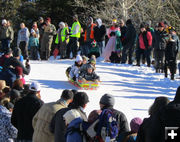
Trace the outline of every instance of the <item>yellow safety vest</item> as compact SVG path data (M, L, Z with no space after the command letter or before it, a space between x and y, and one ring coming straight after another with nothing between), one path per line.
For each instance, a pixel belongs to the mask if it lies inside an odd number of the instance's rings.
M80 38L81 32L81 26L79 22L79 21L75 22L74 22L71 29L71 33L72 35L69 36L74 37ZM78 24L80 28L79 29L79 30L77 34L73 34L73 33L75 29L75 28Z
M66 29L68 32L68 28L66 27L62 29L61 32L61 41L64 42L66 38ZM69 38L68 37L67 42L69 42Z

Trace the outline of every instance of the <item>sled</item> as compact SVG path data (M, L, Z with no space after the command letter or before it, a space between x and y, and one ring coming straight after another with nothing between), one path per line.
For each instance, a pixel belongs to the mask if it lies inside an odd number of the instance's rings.
M79 80L77 81L72 80L74 79L68 78L69 82L73 85L82 90L97 90L99 87L100 81L96 82L90 81L83 82Z

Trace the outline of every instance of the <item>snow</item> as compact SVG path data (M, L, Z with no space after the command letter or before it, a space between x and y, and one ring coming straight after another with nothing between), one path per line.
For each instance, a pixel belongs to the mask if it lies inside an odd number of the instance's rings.
M164 74L155 73L155 69L146 67L145 65L140 67L129 65L114 64L108 63L98 62L96 66L96 72L100 77L102 82L99 89L91 91L86 91L89 97L90 102L88 104L85 110L87 112L87 116L93 109L99 109L99 101L102 95L106 93L112 94L115 98L115 104L114 108L119 110L123 112L127 117L129 122L133 117L138 117L142 118L148 117L148 109L152 104L155 98L159 96L165 96L172 100L174 97L177 88L180 84L179 80L172 81L168 78L164 78ZM31 61L31 72L29 76L25 76L29 83L32 81L36 81L40 83L42 88L41 95L42 99L45 103L55 101L59 99L61 94L64 89L78 89L69 83L65 74L65 70L75 62L72 60L50 60L48 61Z

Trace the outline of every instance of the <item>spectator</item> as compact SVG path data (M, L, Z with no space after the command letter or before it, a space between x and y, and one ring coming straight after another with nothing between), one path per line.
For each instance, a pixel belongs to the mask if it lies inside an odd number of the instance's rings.
M40 86L38 83L34 82L32 82L29 89L30 90L29 94L18 101L16 103L14 107L14 109L12 115L11 121L12 123L18 130L17 142L28 141L28 142L32 142L32 138L34 130L33 129L32 124L32 120L34 116L43 104L43 102L38 98L40 95Z
M124 41L127 30L127 28L125 24L123 19L120 20L120 27L121 35L120 39L121 37L122 46L124 46Z
M64 90L62 93L61 98L56 102L54 102L46 104L43 105L36 114L33 119L33 125L34 131L33 138L33 142L41 142L39 141L46 142L54 142L54 136L49 130L49 126L52 118L58 110L63 109L61 108L65 108L71 103L73 99L73 92L69 90Z
M50 129L55 135L55 142L66 142L65 135L66 132L67 126L71 121L78 117L80 117L82 120L87 121L87 117L84 111L84 109L89 101L89 99L86 93L84 92L78 92L74 97L74 99L71 106L69 108L65 108L58 111L53 118L51 122ZM71 140L69 139L71 138L67 138L67 141Z
M149 113L150 117L144 119L142 124L139 129L136 142L165 142L160 140L162 140L162 132L164 135L164 131L165 130L161 131L161 127L159 121L159 119L161 115L160 113L169 102L169 99L166 97L157 97L152 105L149 110Z
M21 28L18 32L17 47L19 47L21 49L23 57L25 58L23 59L27 59L28 57L28 46L29 38L30 34L28 29L23 22L22 24L21 22L20 27Z

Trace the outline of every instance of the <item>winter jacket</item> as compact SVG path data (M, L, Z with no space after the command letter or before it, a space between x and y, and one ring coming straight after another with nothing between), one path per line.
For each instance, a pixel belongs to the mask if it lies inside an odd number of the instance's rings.
M53 36L57 34L55 26L53 24L49 24L51 25L45 26L44 31L43 37L44 35L50 37L48 38L53 38Z
M52 120L50 126L50 130L53 134L54 132L55 138L55 142L66 142L65 137L67 127L67 123L72 121L75 117L74 117L73 113L69 112L74 108L66 108L59 110L55 115ZM83 112L81 108L77 108L76 111L79 115L84 121L87 121L87 117L85 113L86 112Z
M79 74L80 65L78 68L78 63L77 65L76 61L74 65L72 65L69 75L70 75L70 78L75 78L73 77L77 78Z
M1 105L0 106L0 142L12 142L12 139L15 139L17 136L17 130L11 123L11 114L6 108Z
M91 63L86 63L88 64L84 64L80 67L79 72L79 73L86 72L88 67L90 64ZM94 69L95 71L95 66Z
M93 71L90 75L87 71L85 72L81 72L79 75L79 80L82 80L83 78L88 81L91 81L100 80L100 77Z
M177 52L180 52L180 41L178 36L174 34L172 36L173 41L174 40L176 44L176 48Z
M1 26L0 29L0 40L5 39L13 40L14 38L14 32L12 28L13 27L7 26Z
M17 44L18 48L21 41L26 41L24 42L28 43L30 34L28 28L25 27L25 28L19 30L18 35Z
M30 92L29 94L21 99L15 103L14 109L12 115L11 121L14 126L18 129L18 135L17 139L20 140L32 140L33 133L34 131L32 125L32 120L35 115L40 108L43 104L43 102L37 97L35 93Z
M165 50L165 60L168 61L175 61L176 60L176 56L178 51L177 52L175 40L170 41L168 42L166 47Z
M67 105L63 100L59 100L59 101L46 104L43 105L36 114L33 119L33 120L32 124L34 129L33 138L33 142L54 142L54 135L50 132L49 127L51 121L56 112L61 109L67 107Z
M138 41L137 44L138 48L145 50L146 49L150 49L152 45L152 37L151 32L147 31L145 32L141 33L143 32L141 32L138 37Z
M94 38L96 42L100 42L105 41L106 29L107 28L103 25L99 26L101 27L96 26L95 28L94 26Z
M28 48L30 49L32 47L39 47L39 39L32 36L29 38L29 43Z
M130 23L127 27L127 30L125 35L124 40L123 42L124 46L128 46L131 47L135 44L136 38L136 31L133 25L131 24Z
M122 112L115 109L111 107L106 107L106 106L101 110L105 109L109 109L113 112L114 116L118 119L116 119L118 122L119 131L118 134L119 136L121 133L128 132L129 132L129 128L127 119L125 115L124 116L124 112L123 114Z
M167 44L166 40L168 39L168 35L165 31L159 32L161 31L156 31L155 34L155 48L154 46L155 50L156 50L160 51L158 50L162 51L160 50L164 51L166 47L166 42Z
M120 26L121 36L121 40L123 46L124 44L124 39L127 31L127 27L125 26L121 27Z

